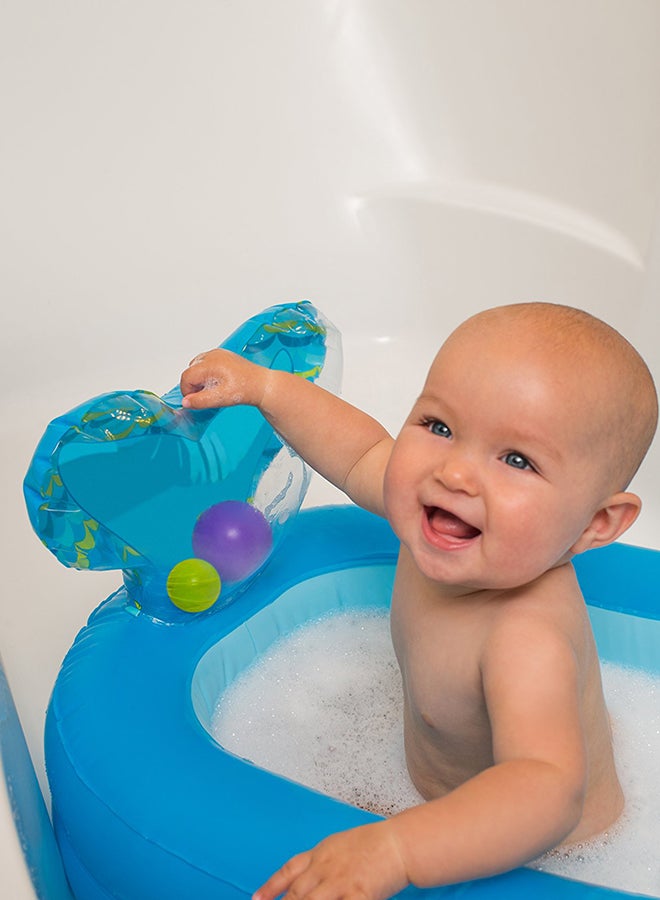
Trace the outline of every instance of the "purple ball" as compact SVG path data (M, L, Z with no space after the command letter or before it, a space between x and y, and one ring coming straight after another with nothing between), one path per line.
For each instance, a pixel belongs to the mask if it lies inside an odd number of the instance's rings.
M272 547L272 534L270 526L262 513L250 504L240 501L224 501L211 506L199 516L193 530L192 543L195 556L209 562L218 572L223 583L230 583L241 581L257 570L267 557Z

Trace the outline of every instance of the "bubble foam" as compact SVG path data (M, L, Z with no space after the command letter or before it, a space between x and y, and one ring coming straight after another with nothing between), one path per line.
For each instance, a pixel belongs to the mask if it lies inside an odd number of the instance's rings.
M534 864L535 868L576 879L628 891L660 896L660 864L655 845L660 816L660 797L656 788L660 777L660 678L640 670L606 663L602 665L605 696L612 721L617 768L626 800L625 812L612 829L592 840L570 848L551 851Z
M403 744L401 679L390 639L386 613L337 613L296 629L279 642L230 686L219 701L212 723L213 736L223 747L269 770L357 806L388 815L422 801L407 775Z
M223 747L267 769L352 804L387 816L423 801L409 779L405 763L402 728L403 707L400 675L390 640L388 617L384 612L337 612L287 634L231 685L218 702L212 724L213 736ZM660 895L660 867L655 850L655 832L660 819L660 796L655 787L660 777L660 678L638 670L604 664L603 681L613 725L617 765L626 798L626 809L620 822L606 834L569 850L554 850L532 865L544 871L621 890Z

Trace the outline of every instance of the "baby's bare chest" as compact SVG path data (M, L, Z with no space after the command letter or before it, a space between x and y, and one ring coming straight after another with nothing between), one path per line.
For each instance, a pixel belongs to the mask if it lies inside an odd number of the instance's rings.
M491 751L491 731L482 683L480 663L484 628L469 616L424 615L422 609L412 610L394 601L392 611L392 637L402 676L405 704L406 743L410 752L416 744L419 753L426 756L435 755L448 766L467 763L470 768L490 764Z

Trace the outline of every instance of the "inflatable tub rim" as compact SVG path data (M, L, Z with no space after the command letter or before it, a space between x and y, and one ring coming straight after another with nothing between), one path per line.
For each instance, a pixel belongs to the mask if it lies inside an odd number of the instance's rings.
M209 711L210 694L200 684L200 665L214 657L218 643L267 609L277 609L277 599L312 579L326 579L334 572L379 570L382 585L388 581L383 569L393 569L398 546L386 522L353 506L311 509L301 512L274 558L238 601L210 617L193 618L187 625L165 626L129 609L122 590L98 607L65 659L47 715L46 756L53 797L54 821L69 877L82 900L116 896L144 900L188 895L245 898L285 859L329 833L379 818L261 769L220 748L201 721ZM648 618L660 619L660 602L653 603L649 582L660 570L660 553L619 544L585 554L575 562L590 605ZM431 890L406 889L405 896L488 898L556 897L559 888L563 897L585 900L635 896L630 894L527 869L519 869L497 877ZM633 608L624 605L620 588L640 584ZM243 666L245 659L228 663L222 678L229 682Z

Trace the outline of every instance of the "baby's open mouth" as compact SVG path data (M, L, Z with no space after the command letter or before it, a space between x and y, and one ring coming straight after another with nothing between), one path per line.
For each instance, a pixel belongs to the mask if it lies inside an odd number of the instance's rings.
M425 507L425 511L428 523L432 532L439 535L457 540L470 540L477 537L481 533L479 529L471 525L448 511L438 507Z

